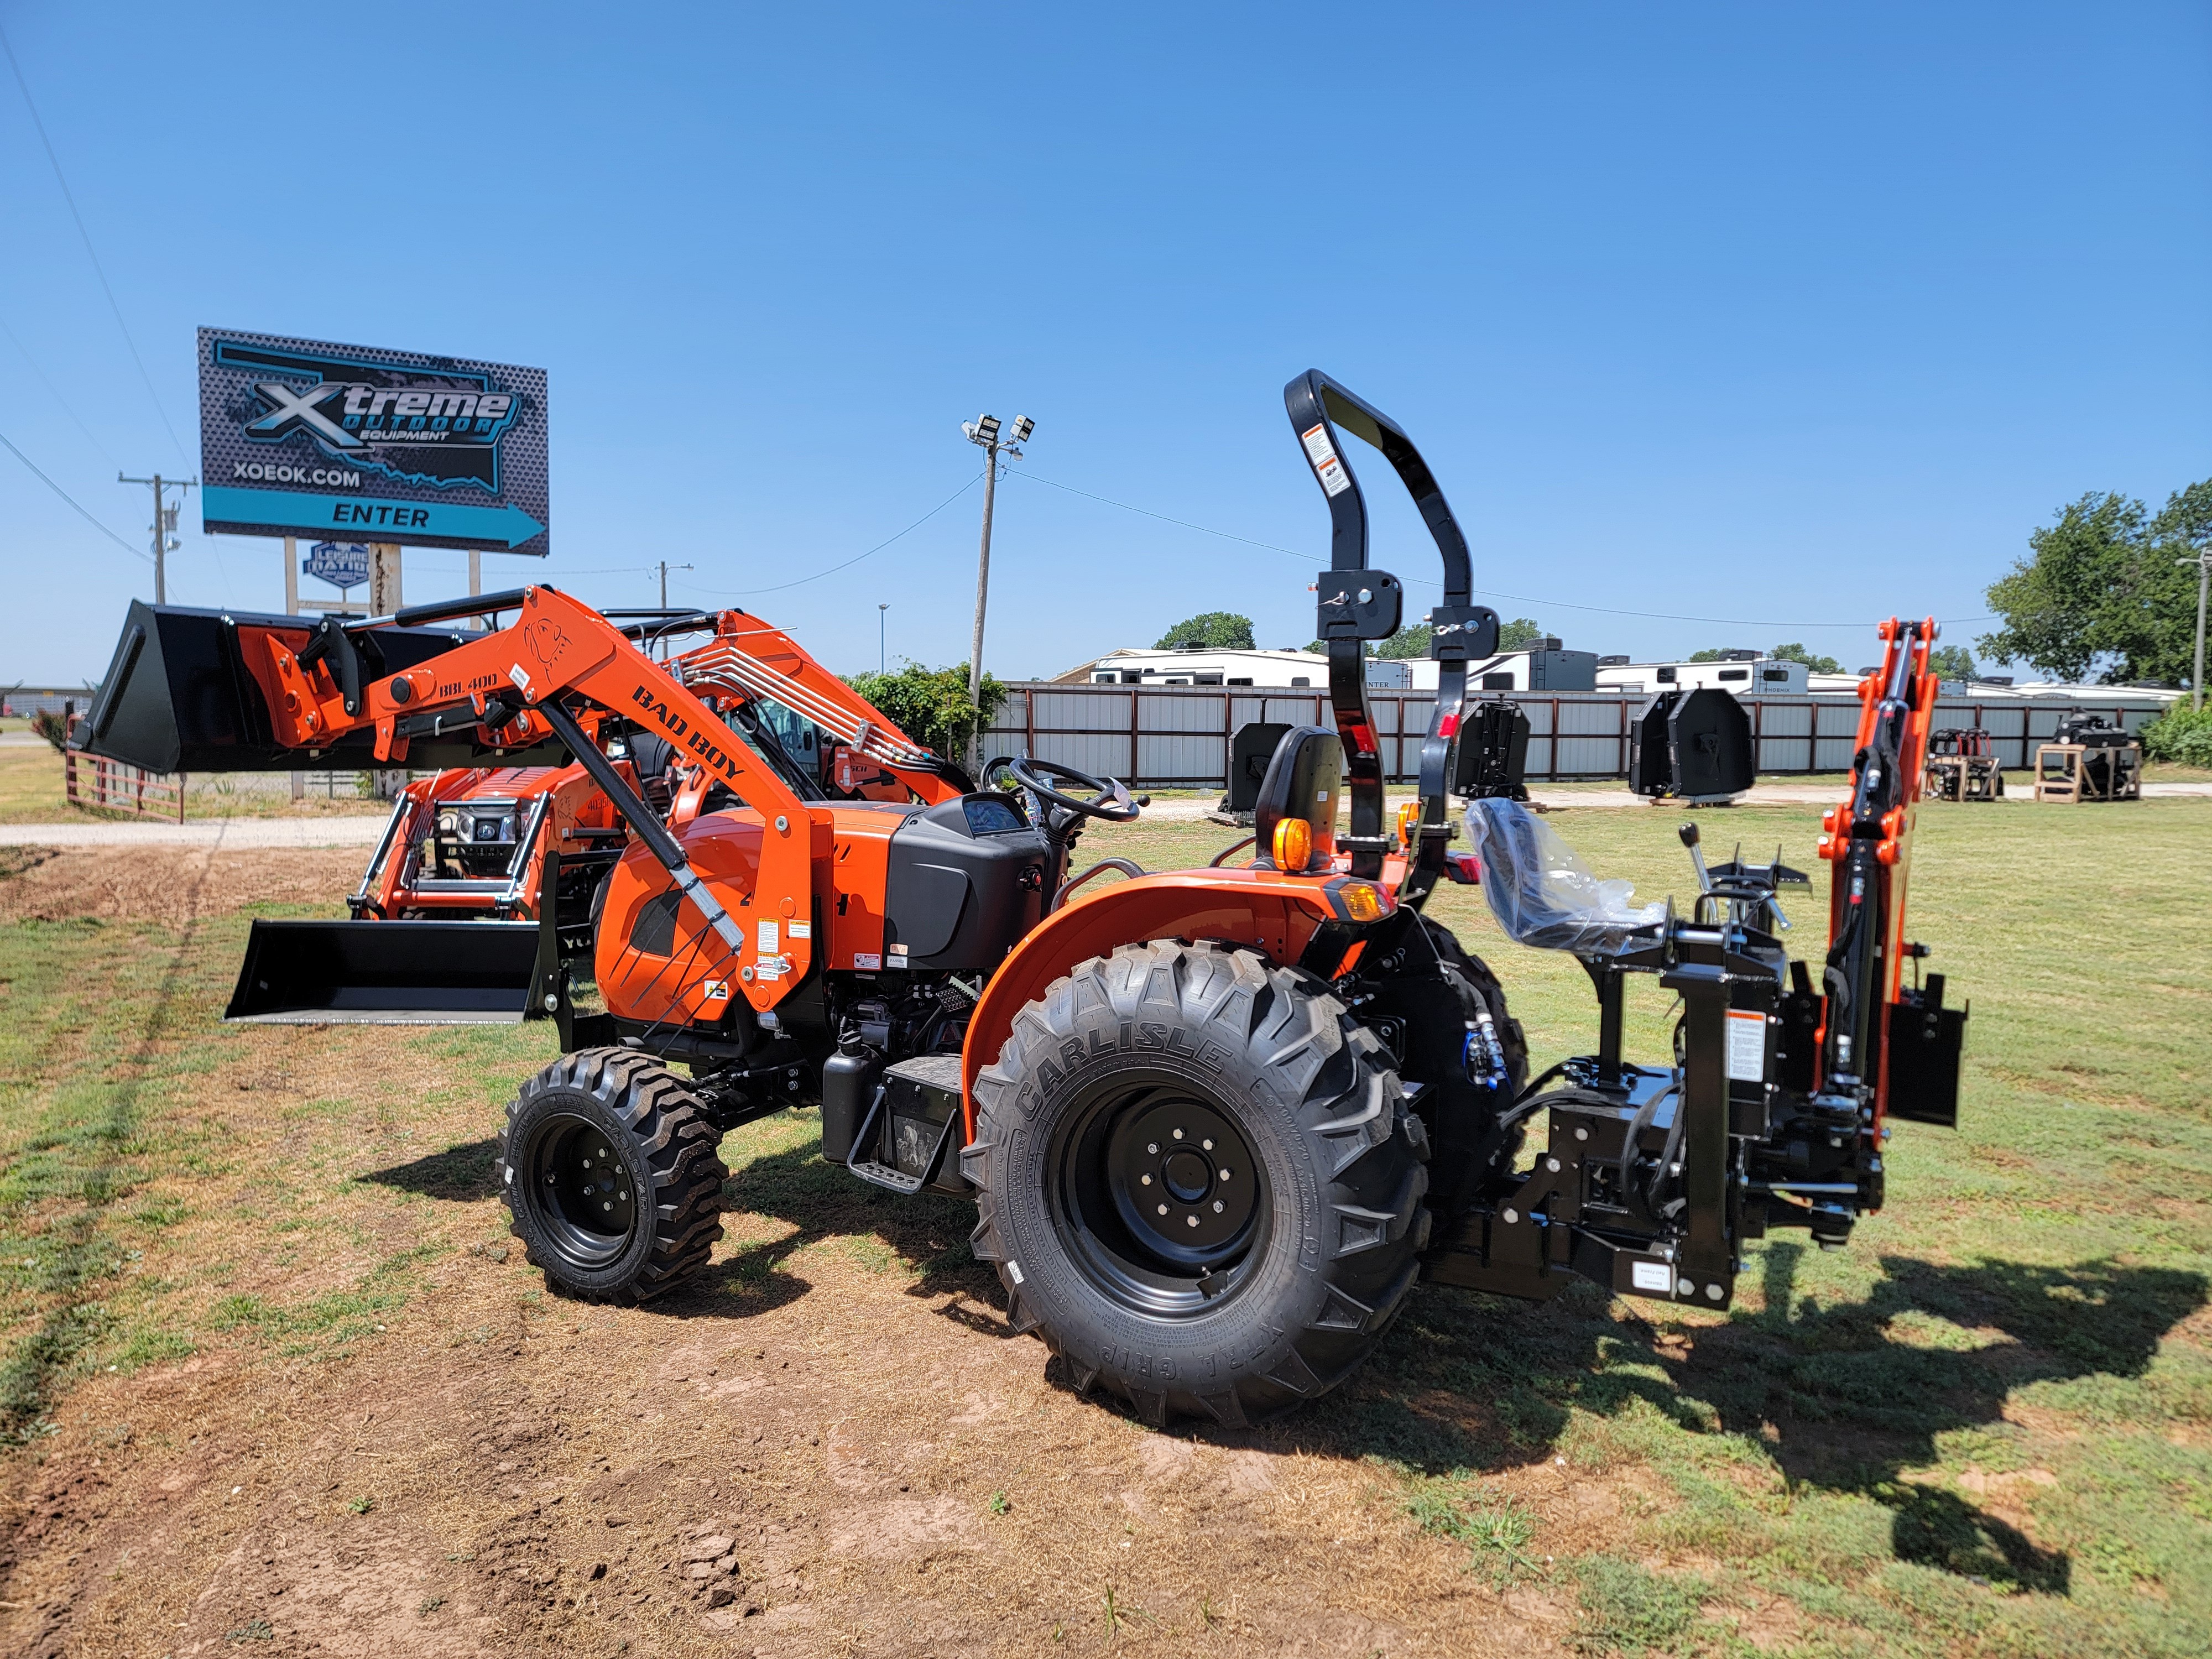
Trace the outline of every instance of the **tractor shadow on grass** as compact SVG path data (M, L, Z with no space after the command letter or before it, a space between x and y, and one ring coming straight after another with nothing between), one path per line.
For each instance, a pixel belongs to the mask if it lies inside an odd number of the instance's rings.
M810 1141L740 1164L723 1187L725 1217L757 1215L788 1224L792 1231L770 1242L718 1251L714 1262L681 1288L649 1304L653 1310L681 1317L746 1317L781 1306L812 1288L791 1271L791 1259L811 1247L840 1240L856 1261L877 1272L906 1269L918 1274L906 1293L919 1297L951 1297L938 1312L980 1333L1002 1337L1012 1334L994 1309L999 1298L997 1277L975 1261L968 1240L975 1222L973 1204L927 1194L904 1199L857 1181L847 1171L822 1162L817 1142ZM496 1137L451 1146L409 1162L364 1174L360 1180L445 1201L475 1202L498 1195Z
M685 1314L743 1316L758 1310L759 1299L775 1284L792 1282L788 1263L799 1253L824 1243L839 1243L856 1262L876 1272L914 1273L905 1293L919 1298L953 1297L942 1313L978 1330L1008 1335L1002 1321L966 1304L992 1304L999 1291L995 1275L975 1261L969 1244L975 1209L968 1201L927 1194L902 1197L860 1182L844 1169L824 1163L813 1140L756 1158L735 1170L723 1188L726 1216L760 1216L788 1224L792 1231L772 1241L740 1248L715 1262L663 1305Z
M445 1201L473 1202L496 1196L499 1189L495 1167L500 1142L495 1136L431 1152L410 1162L367 1173L359 1180Z
M1762 1445L1791 1487L1858 1495L1889 1508L1896 1557L2032 1592L2067 1594L2071 1563L1953 1492L1907 1479L1907 1472L1937 1462L1939 1435L2002 1424L2011 1392L2033 1382L2141 1377L2166 1334L2206 1303L2208 1282L2199 1273L2088 1261L2062 1267L1994 1261L1951 1267L1892 1256L1867 1299L1826 1305L1794 1290L1803 1246L1771 1241L1765 1249L1765 1308L1720 1326L1665 1327L1581 1284L1539 1308L1463 1291L1421 1290L1364 1374L1312 1413L1346 1455L1377 1455L1424 1474L1488 1473L1549 1460L1575 1409L1617 1421L1632 1442L1672 1425L1697 1434L1727 1432Z

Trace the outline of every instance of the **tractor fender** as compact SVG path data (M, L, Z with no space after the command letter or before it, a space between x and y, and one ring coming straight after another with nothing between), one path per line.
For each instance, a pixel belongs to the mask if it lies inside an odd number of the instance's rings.
M993 974L969 1023L963 1043L962 1075L966 1141L975 1135L974 1085L979 1073L996 1060L1019 1012L1082 962L1110 954L1120 945L1160 939L1205 939L1252 948L1274 964L1295 963L1321 925L1339 916L1332 891L1340 882L1253 868L1206 869L1144 875L1079 894L1028 933Z

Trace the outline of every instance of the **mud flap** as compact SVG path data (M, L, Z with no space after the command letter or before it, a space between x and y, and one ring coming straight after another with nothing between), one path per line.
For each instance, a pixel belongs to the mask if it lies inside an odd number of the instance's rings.
M449 1024L519 1023L530 1014L542 974L542 930L538 922L477 921L255 921L226 1020L260 1023Z

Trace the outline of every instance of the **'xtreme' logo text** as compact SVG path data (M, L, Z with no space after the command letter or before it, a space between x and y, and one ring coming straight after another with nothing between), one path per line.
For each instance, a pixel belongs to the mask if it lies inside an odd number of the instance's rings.
M280 380L255 381L253 389L266 411L245 425L245 435L256 441L276 442L302 430L335 451L357 452L376 444L434 445L459 441L478 445L495 442L517 416L517 400L512 394L463 390L444 386L412 389L355 382L328 382L298 389Z

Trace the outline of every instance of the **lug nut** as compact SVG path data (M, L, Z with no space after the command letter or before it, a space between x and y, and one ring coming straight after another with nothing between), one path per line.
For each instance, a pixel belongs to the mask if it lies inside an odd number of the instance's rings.
M1148 1143L1146 1148L1148 1154L1157 1155L1159 1150L1158 1143Z
M1168 1206L1164 1204L1158 1206L1158 1213L1162 1216L1165 1216L1168 1212Z
M1152 1182L1152 1176L1146 1174L1140 1176L1141 1184L1150 1185Z
M1186 1223L1188 1227L1195 1228L1200 1224L1200 1218L1195 1213L1186 1215Z
M1214 1142L1209 1138L1202 1140L1201 1146L1204 1150L1210 1151L1213 1148Z
M1184 1139L1184 1132L1182 1128L1178 1127L1172 1131L1173 1138L1178 1140Z
M1212 1205L1212 1210L1217 1214L1224 1212L1224 1206L1222 1200L1215 1200Z
M1231 1179L1231 1172L1227 1168L1223 1168L1218 1172L1219 1179L1225 1182Z

